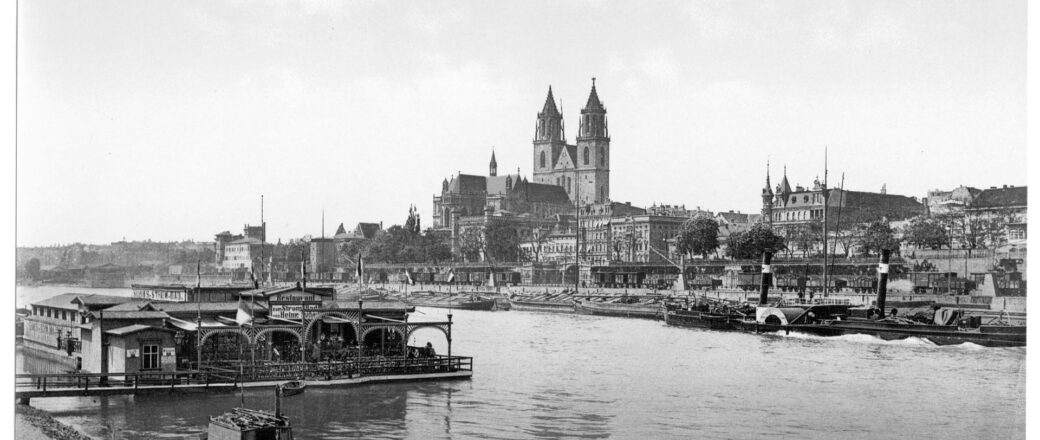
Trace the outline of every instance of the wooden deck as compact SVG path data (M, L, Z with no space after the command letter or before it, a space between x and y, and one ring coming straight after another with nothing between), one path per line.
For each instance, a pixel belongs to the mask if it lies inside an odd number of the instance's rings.
M15 381L15 398L26 404L31 398L54 397L120 395L165 392L189 392L232 391L240 388L267 387L290 380L303 379L310 386L346 386L365 383L428 380L469 379L472 375L472 357L438 356L432 358L386 359L339 362L292 364L240 365L238 370L212 367L195 370L167 372L117 373L81 373L17 374Z

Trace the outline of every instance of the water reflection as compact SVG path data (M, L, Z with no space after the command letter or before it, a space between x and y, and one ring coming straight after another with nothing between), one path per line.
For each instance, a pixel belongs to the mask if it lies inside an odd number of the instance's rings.
M491 438L791 438L898 438L912 432L943 439L1022 438L1025 434L1025 349L974 349L970 347L933 347L865 338L820 338L676 329L654 321L513 312L455 311L454 352L475 356L475 376L469 381L384 384L346 388L311 387L302 395L286 398L284 409L297 428L297 438L401 438L408 439ZM110 397L106 402L77 399L38 399L33 404L55 412L60 420L84 426L87 433L99 438L192 438L208 424L208 417L240 405L238 394L174 394ZM273 409L273 391L253 389L245 393L248 407ZM428 320L444 319L439 310L423 309Z

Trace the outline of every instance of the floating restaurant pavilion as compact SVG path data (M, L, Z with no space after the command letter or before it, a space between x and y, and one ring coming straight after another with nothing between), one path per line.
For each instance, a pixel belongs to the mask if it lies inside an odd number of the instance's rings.
M41 330L26 333L27 345L76 360L77 369L93 373L105 373L218 369L226 371L250 372L243 380L273 377L309 364L342 365L338 371L344 375L356 374L359 364L436 356L420 347L408 347L407 342L416 330L429 328L441 331L447 340L449 359L451 355L451 315L444 322L413 322L408 319L415 308L400 301L383 299L376 291L339 291L326 287L315 288L296 285L231 291L212 291L213 295L176 286L184 295L155 293L160 286L145 286L153 292L148 296L176 299L180 301L73 294L65 294L33 305L31 314L25 319L29 328ZM279 371L273 376L264 372ZM228 302L228 295L236 299Z

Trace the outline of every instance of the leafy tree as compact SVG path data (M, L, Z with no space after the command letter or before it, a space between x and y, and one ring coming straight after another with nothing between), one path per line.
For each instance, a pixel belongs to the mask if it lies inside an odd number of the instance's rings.
M31 280L35 281L40 279L41 271L41 264L38 258L32 257L24 264L24 268Z
M530 245L529 248L530 249L529 254L525 257L534 262L540 262L540 258L543 247L550 237L551 229L547 228L534 228L526 239L526 243Z
M865 225L861 225L862 232L859 238L858 243L863 255L880 254L880 249L887 249L895 251L899 249L899 242L895 237L894 232L887 222L879 220Z
M775 253L786 249L787 247L784 238L773 231L770 226L764 223L759 223L754 225L746 231L735 233L730 235L726 252L728 256L737 259L755 259L761 257L763 252L768 251Z
M485 240L485 255L491 262L498 261L518 261L520 253L520 242L518 232L507 224L494 222L490 222L484 226Z
M469 227L462 230L457 238L459 256L465 262L479 261L485 250L485 242L482 228Z
M688 220L683 223L678 236L676 245L679 252L685 255L700 255L705 259L709 253L715 252L719 246L718 236L719 230L719 225L717 221L711 218L706 218L702 217Z
M814 251L817 245L822 246L823 238L823 224L821 220L813 220L805 223L794 225L787 228L788 235L787 239L792 248L801 249L803 257L808 257L810 251Z
M908 244L918 247L936 250L940 249L944 246L949 247L951 244L950 237L945 227L937 220L924 218L919 217L913 220L906 228L904 232L904 241Z

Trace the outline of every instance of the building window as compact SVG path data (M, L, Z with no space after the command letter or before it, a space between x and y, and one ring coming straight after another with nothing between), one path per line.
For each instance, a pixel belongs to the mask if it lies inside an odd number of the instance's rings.
M590 164L589 163L589 151L588 147L585 147L583 155L584 163L586 165Z
M543 150L540 154L540 168L544 168L546 167L545 162L545 153Z
M160 369L160 346L155 344L142 345L141 354L142 370L155 370Z

